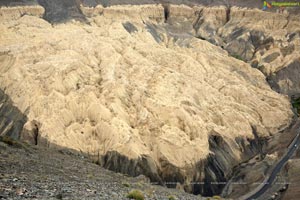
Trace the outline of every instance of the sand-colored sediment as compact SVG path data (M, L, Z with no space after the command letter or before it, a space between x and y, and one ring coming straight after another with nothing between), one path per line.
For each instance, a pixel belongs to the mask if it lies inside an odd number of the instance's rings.
M270 136L289 124L293 115L288 98L271 90L262 73L244 62L229 56L226 51L207 42L194 38L189 41L189 48L157 42L149 32L143 22L161 23L163 8L158 6L147 6L148 15L144 7L133 6L143 15L136 14L131 10L126 9L117 16L116 10L121 10L121 6L104 9L103 14L89 19L90 25L74 21L53 25L37 16L26 15L16 18L1 20L0 27L0 67L0 87L10 96L17 107L28 115L28 121L24 128L29 131L35 128L33 122L38 122L40 137L46 138L48 142L86 152L104 154L108 151L115 150L130 158L136 158L141 155L150 155L159 167L161 157L180 168L191 165L207 156L209 152L208 138L211 133L222 136L231 146L232 150L237 158L241 155L240 148L235 141L235 137L254 138L251 127L256 126L259 136ZM129 20L138 30L130 34L122 25ZM129 12L127 17L120 17Z

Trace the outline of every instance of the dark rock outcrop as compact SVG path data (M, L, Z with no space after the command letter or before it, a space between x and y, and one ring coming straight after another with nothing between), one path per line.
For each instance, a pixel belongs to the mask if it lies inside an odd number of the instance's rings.
M260 138L256 136L254 140L250 140L245 138L236 138L236 142L240 148L243 153L241 159L237 158L232 150L231 144L225 141L221 136L217 135L211 135L209 139L209 144L212 154L210 154L204 162L204 168L202 168L204 176L204 179L193 180L203 182L203 184L195 184L193 188L193 194L200 194L206 196L212 196L217 194L221 194L223 189L227 183L234 173L234 169L236 169L240 163L244 162L257 155L263 155L263 148L267 145L266 139ZM254 129L252 134L256 135L256 131Z
M13 103L9 97L1 90L0 91L0 135L3 136L7 136L11 138L16 140L20 138L21 136L21 132L25 123L26 123L27 119L26 115L23 114L18 108L13 105Z
M284 68L275 73L274 75L270 76L268 80L270 84L274 90L280 93L286 94L290 96L295 96L296 98L300 97L300 60L296 60L294 61Z
M45 9L44 19L52 23L56 23L63 22L70 19L76 19L80 21L84 21L85 17L82 13L80 7L80 1L78 0L63 0L65 1L57 0L38 0L39 4L43 6Z
M231 177L234 172L232 171L238 166L241 161L232 151L231 144L220 136L215 134L209 137L209 144L211 152L206 159L198 162L195 166L182 169L172 165L166 160L161 159L159 165L156 165L152 158L146 155L142 156L137 159L131 159L116 151L107 152L106 155L101 157L99 161L100 165L110 170L136 177L142 174L150 178L152 184L158 184L173 188L177 187L180 185L188 192L195 194L200 194L204 196L211 196L221 194L221 193L227 182ZM245 138L236 138L236 142L243 153L242 156L242 163L257 155L263 153L262 150L266 144L266 140L257 137L253 140ZM186 179L186 174L192 174L193 179L191 181Z
M138 31L136 27L131 23L130 22L126 22L122 24L124 28L125 28L127 32L132 33L137 32Z

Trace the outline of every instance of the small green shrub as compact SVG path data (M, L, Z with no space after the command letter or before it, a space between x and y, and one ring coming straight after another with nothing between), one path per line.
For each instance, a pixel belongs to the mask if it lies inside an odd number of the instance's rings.
M97 165L101 166L100 160L98 159L96 160L92 160L93 163Z
M169 195L168 198L168 200L175 200L175 197L171 195Z
M141 182L139 182L135 184L137 188L139 188L143 187L143 183Z
M244 60L240 55L234 54L231 56L239 60L244 61Z
M140 200L144 200L144 196L142 192L138 190L133 190L131 191L130 191L126 197L130 199Z
M123 183L121 184L125 187L130 187L130 184L128 183Z
M214 198L212 199L215 199L220 200L221 198L221 197L216 195L212 197Z

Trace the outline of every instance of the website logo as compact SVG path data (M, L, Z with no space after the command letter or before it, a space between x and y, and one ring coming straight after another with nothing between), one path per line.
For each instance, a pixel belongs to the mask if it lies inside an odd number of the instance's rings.
M263 6L263 10L267 10L268 8L272 8L272 5L266 1L264 1Z
M263 5L263 9L261 10L266 10L271 8L274 7L278 7L282 10L284 10L284 8L289 7L300 7L300 2L288 2L282 1L284 2L279 2L273 1L270 3L266 1L264 1Z

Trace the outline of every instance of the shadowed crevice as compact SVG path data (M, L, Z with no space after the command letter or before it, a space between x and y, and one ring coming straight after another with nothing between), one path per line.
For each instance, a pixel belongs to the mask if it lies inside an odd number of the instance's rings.
M14 106L12 101L9 97L9 96L5 94L3 90L0 89L0 135L3 136L7 136L15 140L21 139L20 138L23 127L27 120L27 116L22 113L18 108Z
M52 23L63 23L69 20L70 20L74 19L80 21L85 22L87 21L85 16L82 12L80 8L81 0L63 0L65 1L57 0L38 0L38 3L45 8L45 13L43 18L49 22Z
M168 4L163 4L164 12L164 21L167 22L170 16L170 5Z

